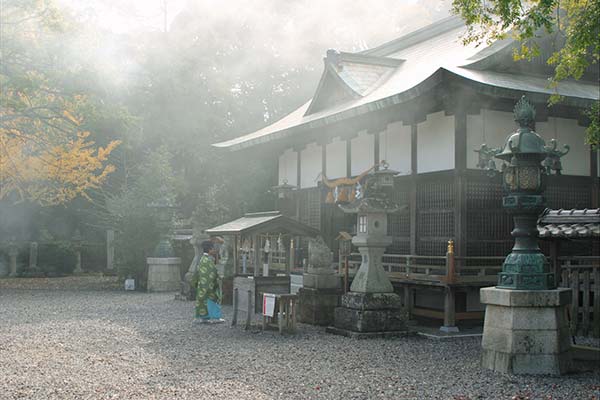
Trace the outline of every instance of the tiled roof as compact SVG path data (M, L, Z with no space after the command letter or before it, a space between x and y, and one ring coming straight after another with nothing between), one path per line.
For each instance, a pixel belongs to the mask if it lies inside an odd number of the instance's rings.
M538 232L540 238L553 238L576 239L595 238L600 237L600 209L566 210L553 210L547 209L541 216L538 222Z
M563 104L579 107L586 107L599 97L597 81L561 81L556 88L549 87L547 79L542 77L526 75L521 72L495 71L485 62L500 54L512 54L513 39L502 40L480 49L474 44L464 45L460 39L467 29L458 17L451 17L440 21L381 46L358 53L338 53L332 59L339 68L332 68L328 53L321 81L313 100L320 97L320 89L328 79L339 82L352 94L333 103L322 104L318 101L318 107L311 106L311 100L281 119L259 130L224 142L212 144L216 147L238 150L295 135L362 114L408 101L431 89L448 77L456 77L477 87L481 91L494 93L498 90L517 91L520 95L526 92L547 96L558 94L564 97Z

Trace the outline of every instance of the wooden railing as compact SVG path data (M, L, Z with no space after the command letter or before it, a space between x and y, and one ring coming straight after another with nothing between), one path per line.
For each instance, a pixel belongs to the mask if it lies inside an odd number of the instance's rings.
M573 294L570 312L571 326L571 331L574 335L578 334L586 336L600 337L600 257L557 257L561 267L561 274L560 287L572 288Z
M444 256L425 256L413 255L385 254L382 259L383 267L392 281L412 281L433 284L467 284L480 285L493 284L497 282L497 274L501 269L501 264L505 257L456 257L451 253ZM351 271L356 271L361 264L361 255L353 252L349 260L349 267Z

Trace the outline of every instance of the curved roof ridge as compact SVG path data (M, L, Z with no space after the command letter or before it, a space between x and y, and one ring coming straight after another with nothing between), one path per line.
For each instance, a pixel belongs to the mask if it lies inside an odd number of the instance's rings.
M448 31L459 27L464 26L464 21L459 17L454 15L437 21L385 43L371 49L368 49L358 53L359 54L375 56L387 56L395 53L403 49L424 41Z

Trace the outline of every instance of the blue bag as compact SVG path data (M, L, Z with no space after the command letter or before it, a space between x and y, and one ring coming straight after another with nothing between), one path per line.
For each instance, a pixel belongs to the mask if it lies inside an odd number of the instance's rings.
M207 300L208 318L213 319L220 319L222 318L221 307L220 305L212 300L209 299Z

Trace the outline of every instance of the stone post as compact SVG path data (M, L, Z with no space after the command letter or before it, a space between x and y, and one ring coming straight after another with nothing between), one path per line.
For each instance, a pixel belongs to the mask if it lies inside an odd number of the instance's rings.
M9 244L8 248L9 262L9 277L16 277L17 275L17 267L18 247L14 241L14 238Z
M107 258L107 262L106 266L107 270L113 270L114 268L114 259L115 255L114 238L115 234L114 230L107 230L106 233L106 244Z
M76 230L76 231L72 239L74 245L76 256L76 263L75 268L73 272L75 274L79 274L83 273L82 264L82 257L81 253L82 247L82 239L83 239L79 230Z
M30 245L29 264L29 268L32 272L33 271L37 270L38 248L38 243L36 242L31 242Z
M325 326L334 323L334 318L335 309L339 304L339 298L342 293L340 276L335 273L332 267L333 260L332 253L330 249L320 236L318 239L309 241L309 261L307 269L303 276L303 287L298 291L299 301L299 321L315 325L321 325Z

